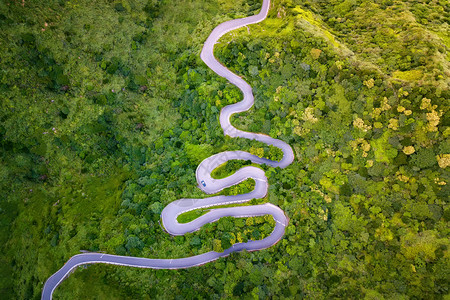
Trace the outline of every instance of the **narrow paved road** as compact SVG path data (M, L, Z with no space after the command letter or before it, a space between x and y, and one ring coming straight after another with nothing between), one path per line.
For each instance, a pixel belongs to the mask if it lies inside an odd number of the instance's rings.
M266 18L269 8L270 0L263 0L262 8L259 14L246 18L229 21L221 24L214 29L206 41L201 53L201 58L214 72L228 80L242 91L244 97L242 101L225 107L220 114L220 123L225 135L256 140L280 148L284 155L280 162L268 160L242 151L223 152L212 156L204 160L197 169L196 176L200 189L209 194L217 193L227 187L235 185L249 178L255 180L255 189L247 194L232 196L218 196L202 199L181 199L173 202L166 206L162 212L162 220L165 228L171 235L180 235L198 230L205 224L213 222L225 216L240 217L271 215L277 223L271 235L261 240L250 241L236 244L220 253L213 251L192 257L172 259L154 259L94 253L79 254L71 257L67 263L46 281L42 294L42 299L51 299L54 289L77 267L84 264L103 263L143 268L164 269L172 269L189 268L207 263L228 255L233 252L245 249L250 251L267 248L278 242L284 234L288 221L283 211L278 207L269 203L251 206L212 209L207 213L188 223L184 224L178 223L177 216L185 212L200 208L236 203L246 202L252 199L265 197L268 189L268 183L264 171L255 167L244 167L228 177L221 179L213 179L210 174L215 168L230 160L250 160L255 163L284 168L293 162L294 155L291 147L286 143L263 134L252 133L239 130L231 125L230 118L233 114L249 110L253 106L254 100L251 86L238 76L230 71L216 60L213 54L213 47L220 37L228 32L243 26L260 22Z

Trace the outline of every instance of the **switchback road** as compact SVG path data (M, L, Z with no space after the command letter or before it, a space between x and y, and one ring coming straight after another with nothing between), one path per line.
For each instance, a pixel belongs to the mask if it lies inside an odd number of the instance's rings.
M210 174L215 168L230 160L250 160L254 163L284 168L293 162L294 155L291 147L284 142L265 135L241 131L231 125L230 119L233 114L249 110L253 106L254 100L251 86L216 60L213 54L213 47L220 37L230 31L249 24L257 23L265 19L269 10L270 0L263 0L262 9L258 14L250 17L228 21L217 26L212 32L206 41L201 53L201 58L214 72L228 80L243 92L243 101L224 107L220 112L220 123L225 135L256 140L280 148L283 152L283 158L279 162L261 158L246 152L241 151L223 152L212 156L204 160L197 169L196 176L200 189L209 194L217 193L227 187L235 185L247 179L255 180L255 189L247 194L232 196L218 196L202 199L181 199L173 202L166 206L162 212L162 221L167 232L173 235L180 235L198 230L205 224L227 216L237 217L248 217L270 215L276 220L274 231L264 239L235 244L221 253L213 251L191 257L171 259L154 259L94 253L79 254L70 258L65 265L50 277L45 283L42 294L42 299L51 299L54 289L77 267L84 264L103 263L142 268L165 269L173 269L188 268L204 264L244 249L251 251L267 248L278 242L284 234L288 221L284 213L279 207L268 203L260 205L213 209L189 223L183 224L178 223L177 216L185 212L196 209L220 205L240 203L256 198L263 198L267 194L268 184L264 171L258 168L249 166L242 168L228 177L221 179L213 179Z

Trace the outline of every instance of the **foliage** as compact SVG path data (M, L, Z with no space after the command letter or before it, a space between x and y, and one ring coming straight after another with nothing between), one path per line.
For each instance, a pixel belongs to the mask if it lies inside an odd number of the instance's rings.
M240 129L264 133L290 143L297 158L286 170L264 166L270 185L267 197L247 204L270 202L281 207L291 219L284 238L275 246L262 251L237 253L204 266L183 270L147 270L99 265L78 269L55 291L55 298L67 299L91 297L128 299L155 298L362 298L444 298L448 293L449 234L448 179L448 98L448 14L443 1L311 1L274 0L267 21L228 33L216 46L215 53L219 60L254 86L255 106L248 112L234 116L232 122ZM0 94L0 190L5 197L0 199L0 294L13 299L39 298L44 281L80 250L157 258L178 258L226 248L233 244L269 235L275 223L269 216L242 219L224 218L185 236L173 237L165 233L159 224L162 207L177 199L207 197L196 187L195 170L201 160L220 151L242 150L273 159L280 159L280 151L254 141L224 137L218 122L219 109L242 98L238 90L207 68L198 57L203 42L217 23L253 14L260 9L261 1L174 1L170 0L74 1L6 1L0 4ZM224 177L251 162L233 160L213 171L216 178ZM248 180L220 194L240 194L252 190L254 181ZM207 211L200 210L179 216L183 223Z

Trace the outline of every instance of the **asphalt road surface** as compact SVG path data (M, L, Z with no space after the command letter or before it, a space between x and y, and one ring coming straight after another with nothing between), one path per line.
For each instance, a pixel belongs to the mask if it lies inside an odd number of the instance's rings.
M42 294L42 299L51 299L54 290L64 279L80 265L98 263L112 264L132 267L162 269L173 269L188 268L201 265L244 249L251 251L267 248L278 242L284 234L288 221L283 211L278 207L268 203L260 205L235 207L212 209L207 213L188 223L182 224L178 223L177 216L185 212L196 209L228 204L242 203L255 198L263 198L267 194L268 184L264 171L258 168L249 166L242 168L233 174L223 179L213 179L210 174L215 168L230 160L250 160L254 163L283 168L292 163L294 155L291 147L286 143L263 134L252 133L239 130L231 125L230 118L233 114L249 110L255 104L251 86L216 60L213 54L213 47L220 37L228 32L243 26L260 22L266 18L271 0L263 0L262 9L258 14L250 17L228 21L221 24L214 29L206 41L201 53L201 58L214 72L228 80L242 91L244 97L242 101L225 107L220 112L220 123L225 135L256 140L280 148L283 152L283 158L279 162L261 158L243 151L231 151L219 153L204 160L197 169L196 176L200 189L209 194L213 194L248 179L252 179L256 182L254 190L246 194L231 196L218 196L201 199L181 199L173 202L166 206L162 212L163 225L167 232L173 235L180 235L198 230L205 224L213 222L223 217L247 217L271 215L277 223L271 235L261 240L252 240L245 243L238 243L220 253L214 251L191 257L171 259L155 259L94 253L85 253L76 255L70 258L65 265L50 277L45 283Z

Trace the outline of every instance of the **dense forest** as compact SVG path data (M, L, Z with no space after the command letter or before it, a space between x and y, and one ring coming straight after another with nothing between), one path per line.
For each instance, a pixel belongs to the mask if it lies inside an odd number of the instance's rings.
M233 124L240 129L267 134L291 144L297 158L286 170L264 166L270 185L267 198L252 200L250 204L269 202L281 207L290 219L284 238L277 245L262 251L236 253L203 266L181 270L150 270L96 264L77 269L55 292L54 299L361 299L448 299L450 280L450 213L449 200L450 130L449 106L450 92L450 8L446 0L273 0L267 20L229 33L215 47L215 57L254 87L255 105L249 112L233 116ZM153 258L177 258L226 249L235 243L267 236L275 223L270 217L224 218L186 236L171 237L159 226L161 209L176 199L207 197L196 187L195 170L202 159L226 150L243 150L262 157L280 159L281 151L257 142L224 136L218 121L220 109L242 98L238 89L212 72L198 57L203 43L213 28L224 21L253 15L260 10L260 0L69 0L4 0L0 6L0 299L40 299L43 283L71 257L83 250ZM217 178L225 177L250 162L230 161L213 172ZM254 182L247 180L220 193L237 195L252 189ZM206 211L198 210L178 216L185 223Z

